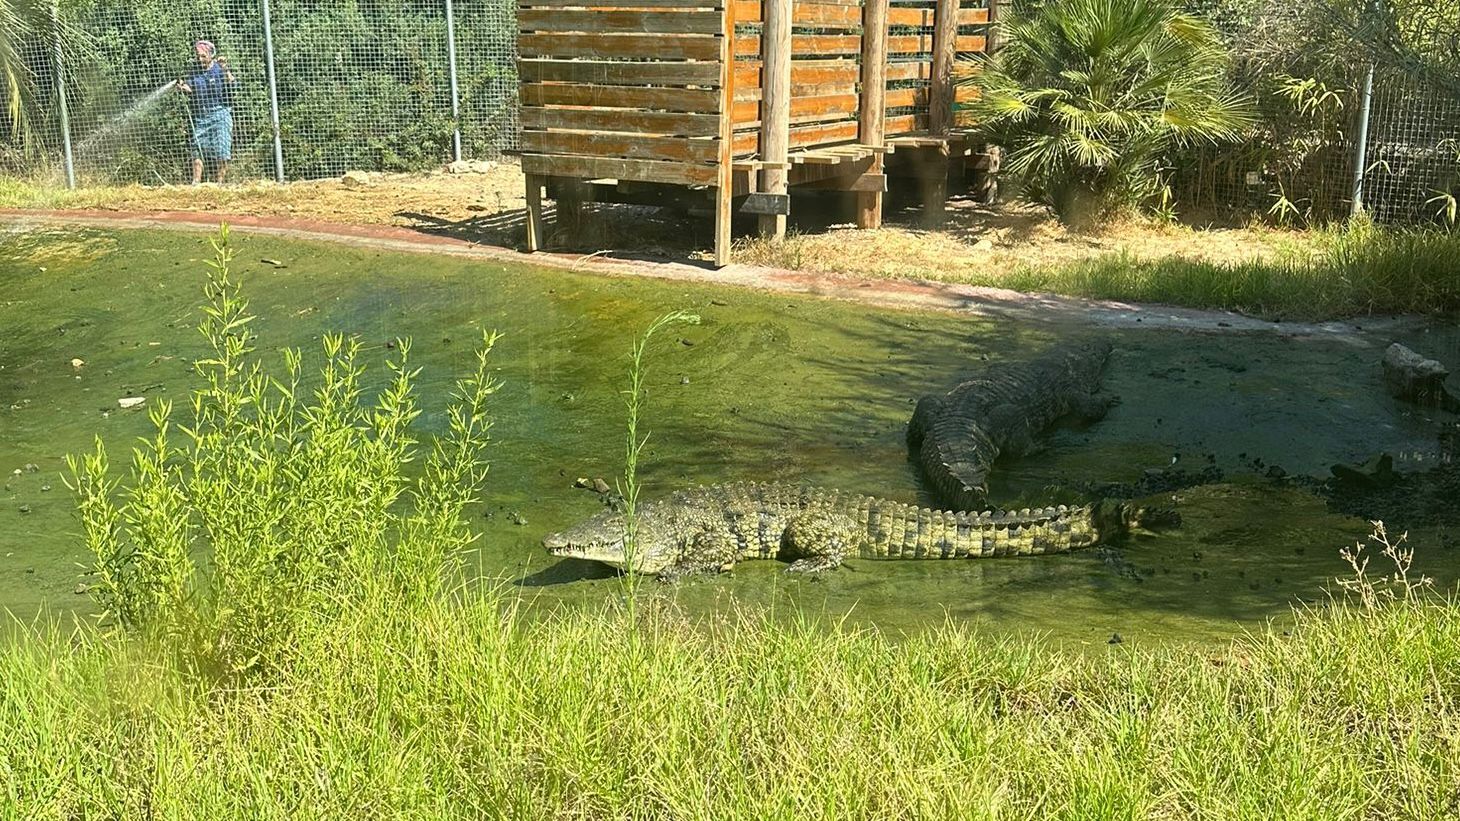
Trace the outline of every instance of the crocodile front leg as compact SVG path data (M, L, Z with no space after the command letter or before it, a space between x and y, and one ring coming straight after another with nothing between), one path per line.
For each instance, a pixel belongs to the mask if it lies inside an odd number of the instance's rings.
M718 573L732 570L738 557L738 547L736 539L727 529L713 529L696 532L688 541L686 548L677 560L659 573L658 577L661 581L674 582L686 576Z
M789 521L783 534L780 556L793 559L786 572L822 572L834 569L841 565L852 545L850 534L846 533L843 518L832 514L810 511Z

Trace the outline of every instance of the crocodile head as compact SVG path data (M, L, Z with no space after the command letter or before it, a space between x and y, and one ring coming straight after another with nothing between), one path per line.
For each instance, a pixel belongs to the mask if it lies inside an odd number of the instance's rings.
M552 555L600 562L622 570L628 569L629 561L625 548L626 522L621 512L606 510L568 529L546 536L542 544ZM673 540L658 537L662 528L654 505L646 505L638 516L636 548L632 558L634 569L638 574L657 575L678 558Z

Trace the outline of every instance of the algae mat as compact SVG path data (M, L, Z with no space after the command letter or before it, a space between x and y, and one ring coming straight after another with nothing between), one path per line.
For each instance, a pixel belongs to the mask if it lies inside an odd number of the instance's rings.
M236 235L239 269L257 315L258 345L268 358L289 346L317 355L321 334L358 334L372 359L383 360L393 339L410 336L421 375L422 431L439 432L448 385L471 366L473 343L486 328L505 332L494 359L505 387L497 397L492 469L484 502L471 513L482 538L468 562L477 574L518 585L537 611L605 600L622 588L599 566L550 558L537 546L542 534L599 508L597 496L571 486L577 477L613 479L620 469L623 440L621 390L631 338L657 315L676 308L696 311L704 323L668 333L652 349L646 424L653 432L642 473L650 496L689 484L746 479L806 481L910 501L922 500L902 439L914 399L990 362L1026 356L1058 338L1096 331L1070 322L1021 322L899 311L720 287L593 277L465 260ZM1331 513L1319 497L1263 474L1272 463L1293 474L1322 474L1330 463L1396 452L1402 464L1431 458L1436 429L1430 421L1397 407L1376 389L1380 340L1255 334L1203 335L1134 328L1110 332L1117 347L1106 385L1124 399L1098 426L1057 430L1040 453L999 468L994 500L1009 507L1078 499L1092 483L1139 480L1149 470L1214 464L1228 472L1228 482L1169 493L1187 520L1178 534L1136 540L1115 551L1006 561L854 563L822 578L790 578L768 563L745 563L736 573L653 590L699 615L726 613L737 604L903 631L958 620L998 630L1040 630L1064 640L1103 643L1112 636L1220 638L1283 615L1343 570L1336 551L1367 532L1364 521ZM184 400L202 341L196 330L207 238L173 233L51 229L10 232L0 239L0 602L24 617L41 608L86 611L86 598L74 594L83 561L64 478L64 455L87 449L99 435L119 467L147 424L144 413L118 409L122 397ZM1436 533L1416 533L1421 569L1448 582L1460 564Z

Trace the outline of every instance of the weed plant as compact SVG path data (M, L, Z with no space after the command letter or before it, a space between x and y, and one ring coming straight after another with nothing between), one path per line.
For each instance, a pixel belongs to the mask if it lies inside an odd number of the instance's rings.
M640 434L640 417L647 397L643 383L648 370L644 358L650 342L659 331L680 324L699 324L700 316L683 311L674 311L658 317L632 345L628 375L630 383L624 393L627 414L626 421L626 442L624 472L618 492L622 500L625 529L624 539L625 577L628 588L628 604L631 624L634 620L637 592L640 580L634 559L637 548L637 509L641 486L638 476L638 463L648 439L648 433Z
M121 493L99 438L93 453L70 461L85 543L95 561L90 592L102 609L103 622L144 634L178 653L183 664L212 676L235 676L289 666L303 633L349 618L373 596L387 596L406 608L438 596L449 572L448 563L471 539L460 514L483 485L490 425L485 406L499 384L488 375L488 355L497 337L485 335L473 375L459 383L448 411L448 434L436 441L417 476L406 471L418 455L410 424L418 417L408 339L399 341L387 386L371 404L364 396L359 341L327 335L319 383L309 392L302 385L303 357L297 349L284 351L282 376L270 376L254 352L249 307L230 271L232 253L226 226L215 240L200 328L212 355L192 363L202 385L193 392L188 424L175 424L169 402L152 408L153 435L134 451L130 482Z

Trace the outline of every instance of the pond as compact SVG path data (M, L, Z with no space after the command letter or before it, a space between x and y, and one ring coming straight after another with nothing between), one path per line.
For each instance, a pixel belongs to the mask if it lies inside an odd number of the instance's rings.
M924 501L902 438L915 400L991 363L1028 358L1058 339L1105 334L1115 346L1105 385L1123 399L1099 424L1053 430L1038 453L998 466L991 489L995 504L1018 507L1077 501L1103 483L1148 481L1156 470L1218 468L1222 481L1161 493L1186 520L1177 532L1135 538L1115 550L1021 559L952 562L856 562L822 577L787 576L774 563L746 562L730 574L653 589L698 615L726 612L738 604L903 632L956 621L996 632L1042 632L1061 642L1103 644L1111 638L1216 640L1287 617L1295 603L1322 600L1324 587L1346 570L1337 553L1370 530L1363 518L1338 512L1301 477L1327 477L1329 466L1391 453L1402 471L1431 467L1442 423L1385 396L1377 362L1392 337L1453 363L1460 359L1460 333L1438 323L1398 322L1321 334L1292 331L1201 333L1140 326L1098 327L1069 317L1025 321L879 308L735 288L573 274L518 265L236 235L237 258L266 358L289 346L318 357L320 335L336 331L360 336L379 386L392 339L410 336L414 363L421 366L422 431L438 432L450 382L468 371L482 329L504 332L493 359L505 386L494 403L496 440L485 499L470 515L482 538L467 560L474 574L515 584L537 613L620 595L621 584L600 566L547 556L541 537L602 507L595 493L573 487L578 477L614 479L621 470L627 355L633 336L666 310L690 309L704 321L666 333L651 347L645 425L653 432L642 467L646 499L687 485L738 480L804 481L906 501ZM0 605L26 618L43 609L86 611L87 597L74 593L83 562L64 460L101 437L118 468L147 425L144 412L119 410L122 396L184 403L203 341L196 330L207 239L179 232L11 229L0 243ZM1411 532L1419 569L1449 586L1460 576L1450 521L1426 519Z

